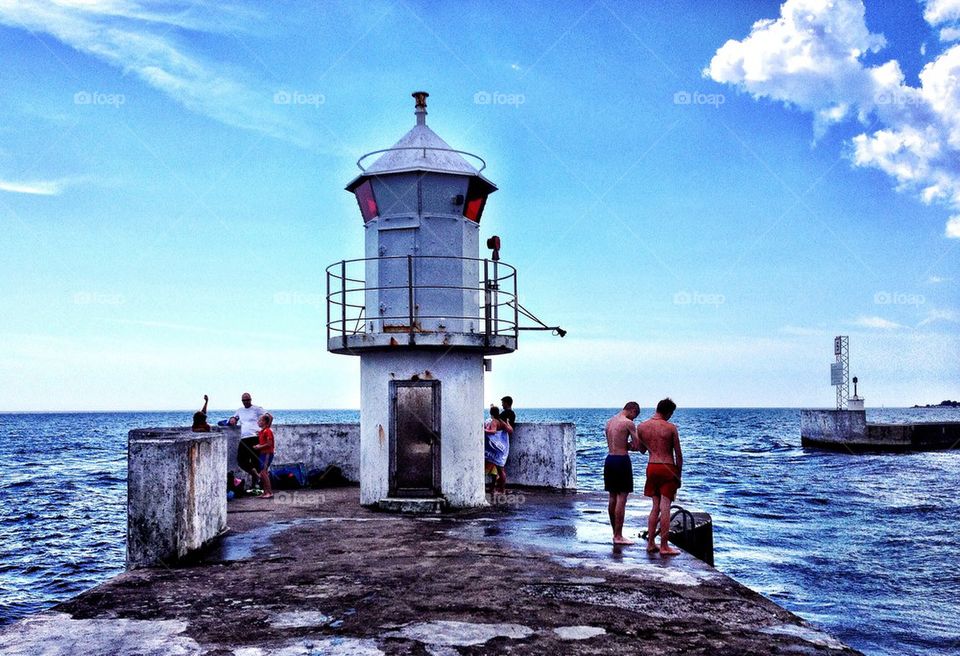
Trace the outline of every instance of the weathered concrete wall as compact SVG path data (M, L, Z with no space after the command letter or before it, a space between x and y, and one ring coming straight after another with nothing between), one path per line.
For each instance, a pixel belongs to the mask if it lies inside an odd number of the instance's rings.
M389 381L394 380L410 380L415 376L422 380L439 380L441 384L440 440L441 444L441 493L452 507L476 507L486 504L483 473L483 356L477 352L382 351L363 354L361 361L361 444L360 466L361 504L373 505L389 495Z
M576 469L576 429L573 423L519 423L510 439L510 451L506 466L509 484L554 488L564 490L575 490L577 486Z
M128 438L128 500L127 567L131 569L173 561L199 548L227 529L227 501L225 491L225 475L227 463L227 440L223 432L193 433L186 429L140 429L130 431Z
M866 422L865 411L831 410L801 410L801 442L805 445L831 445L842 446L847 443L864 439L866 432Z
M952 449L960 444L960 422L932 422L928 423L900 424L867 424L866 438L863 448L874 447L883 448L887 450L931 450Z
M323 469L330 465L337 465L349 481L356 482L360 481L360 425L356 423L332 423L328 424L275 424L276 452L274 463L302 463L309 469ZM228 469L238 471L237 450L240 437L240 429L227 427L223 429L228 441Z
M866 422L865 411L811 410L801 410L801 440L803 445L857 451L904 451L950 449L960 444L960 422L942 422L899 424L875 424Z

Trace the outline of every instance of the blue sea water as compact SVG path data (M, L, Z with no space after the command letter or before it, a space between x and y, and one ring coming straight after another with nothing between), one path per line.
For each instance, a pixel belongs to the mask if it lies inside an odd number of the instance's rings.
M960 507L960 451L891 455L853 455L804 449L799 446L799 412L795 409L680 409L676 415L685 454L684 485L676 501L711 512L715 522L716 567L867 654L942 654L960 651L960 550L957 535ZM48 607L124 571L126 436L130 428L189 424L190 413L0 414L0 456L4 465L0 493L0 625ZM520 410L519 421L571 421L577 424L579 486L584 489L602 490L603 424L613 411L592 409ZM959 409L868 409L871 421L960 421ZM357 421L358 412L319 411L275 411L278 423ZM634 455L639 480L641 458Z

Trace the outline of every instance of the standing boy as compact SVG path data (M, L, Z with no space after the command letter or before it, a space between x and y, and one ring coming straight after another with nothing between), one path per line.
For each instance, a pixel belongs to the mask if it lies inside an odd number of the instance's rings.
M640 446L636 426L634 422L640 411L639 403L632 401L627 403L621 411L607 422L605 428L608 450L604 465L604 476L605 490L609 492L608 512L613 534L613 543L619 545L629 545L634 543L622 535L627 497L633 490L633 477L632 466L628 450L639 450Z
M681 476L683 460L677 427L669 421L676 408L676 404L668 397L658 402L654 416L638 425L637 431L641 440L649 450L649 459L644 495L652 498L652 507L648 520L648 539L647 552L652 553L659 551L661 555L675 555L681 552L668 545L671 505L681 484ZM658 520L660 527L660 544L659 549L655 543Z

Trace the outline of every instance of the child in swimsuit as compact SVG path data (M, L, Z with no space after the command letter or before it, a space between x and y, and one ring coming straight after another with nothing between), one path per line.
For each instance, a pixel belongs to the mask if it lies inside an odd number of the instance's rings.
M275 450L275 440L272 428L273 417L270 413L266 413L258 419L258 425L261 429L258 433L258 444L254 446L259 455L259 475L265 492L260 498L265 499L273 497L272 488L269 472L269 468L273 461Z

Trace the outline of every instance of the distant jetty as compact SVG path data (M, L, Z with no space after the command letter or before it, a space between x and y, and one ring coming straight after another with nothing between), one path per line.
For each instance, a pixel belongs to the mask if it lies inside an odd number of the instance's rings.
M946 450L953 449L960 445L960 422L867 423L864 410L806 410L801 410L801 442L803 446L861 453L884 451L895 452Z
M938 404L914 405L913 408L956 408L960 407L960 401L945 400Z

